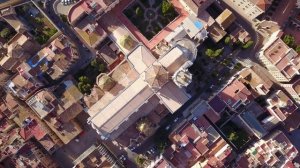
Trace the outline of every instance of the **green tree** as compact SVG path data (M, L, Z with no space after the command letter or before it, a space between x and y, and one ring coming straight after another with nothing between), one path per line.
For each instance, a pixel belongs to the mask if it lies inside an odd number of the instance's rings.
M43 24L43 19L40 17L36 17L34 20L36 24L41 25Z
M47 33L46 33L49 37L50 38L58 31L55 29L49 29L51 28L47 29Z
M99 63L98 62L96 59L93 59L90 64L91 64L92 67L97 68Z
M214 53L214 57L218 57L219 56L223 53L223 49L217 49Z
M78 85L78 89L83 93L90 93L92 86L91 88L91 84L82 82L79 82Z
M172 8L172 4L167 0L163 0L162 5L162 13L165 17L166 13L167 15L168 13L171 9Z
M86 83L90 83L90 79L86 76L80 76L79 79L80 82Z
M157 145L157 146L159 153L163 153L167 145L167 143L165 142L159 142Z
M290 47L293 48L295 44L295 38L291 35L286 35L283 37L283 41Z
M140 167L145 167L145 163L146 165L148 161L146 157L142 155L138 155L135 159L135 161L139 168Z
M100 72L104 72L106 68L104 64L99 64L99 66L98 67Z
M92 87L90 79L86 76L81 76L77 79L79 80L78 87L78 89L83 93L90 93Z
M242 46L243 49L247 49L253 46L254 42L255 41L249 40L246 44L242 45Z
M223 49L211 50L213 49L206 49L205 54L209 57L213 58L218 57L223 53Z
M135 13L138 17L142 17L143 13L140 7L137 7L135 11Z
M103 72L104 72L106 68L104 64L100 63L99 63L97 59L95 59L91 61L91 66L96 69L98 70L96 71Z
M225 44L228 45L231 43L231 38L228 36L227 36L224 41Z
M214 54L214 50L210 49L206 49L205 54L210 57L212 57Z
M68 20L66 15L61 14L60 17L63 22L68 23Z
M237 70L239 70L243 68L242 64L240 63L238 63L233 67Z
M44 44L48 41L49 37L44 34L40 33L40 35L39 33L37 37L36 35L36 39L38 43L42 45L43 44Z
M299 53L300 53L300 45L297 45L297 47L295 49L296 52Z
M3 38L7 39L10 35L12 33L10 29L9 28L5 28L1 30L3 31L0 32L0 36Z

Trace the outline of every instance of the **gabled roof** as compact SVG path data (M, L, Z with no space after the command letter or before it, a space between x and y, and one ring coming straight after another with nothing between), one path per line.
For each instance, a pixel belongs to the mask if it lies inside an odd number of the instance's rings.
M252 0L256 5L257 6L264 11L265 11L271 6L272 2L272 0Z
M25 127L21 128L20 132L19 133L21 137L25 140L27 140L31 138L31 137L35 137L38 140L42 139L46 134L45 132L38 124L34 119L30 124Z

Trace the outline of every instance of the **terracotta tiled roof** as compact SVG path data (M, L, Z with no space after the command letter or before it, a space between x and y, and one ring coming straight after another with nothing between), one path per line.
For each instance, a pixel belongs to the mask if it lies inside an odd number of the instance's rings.
M214 123L215 123L221 118L219 114L214 111L213 109L209 109L206 113L205 111L205 115Z
M246 87L243 83L236 79L233 82L226 86L227 87L218 94L218 95L220 99L228 105L231 106L235 104L236 103L241 100L241 101L245 101L251 98L251 93Z
M27 140L34 136L37 140L39 140L43 138L46 134L45 132L38 124L34 119L31 124L25 127L21 128L20 132L19 133L21 137L25 140Z
M193 124L189 124L184 127L186 128L183 128L182 132L181 130L179 134L183 136L184 135L186 135L191 142L192 142L199 138L200 134L200 133L197 127Z
M272 2L272 0L251 0L255 5L256 3L256 7L257 6L264 11L265 11L271 6Z
M209 148L205 145L203 143L201 139L200 139L196 142L195 146L197 150L202 154L200 155L204 155L207 151L208 153Z

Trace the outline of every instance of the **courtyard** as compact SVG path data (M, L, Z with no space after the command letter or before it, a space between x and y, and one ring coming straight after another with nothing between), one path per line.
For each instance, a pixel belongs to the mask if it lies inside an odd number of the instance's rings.
M165 0L161 1L147 0L136 0L123 11L125 15L139 30L149 41L165 27L177 17L179 16L174 7L169 1Z
M147 0L123 0L118 4L109 12L111 17L106 19L107 15L100 19L106 21L105 25L112 23L114 26L114 20L118 19L131 33L135 38L138 41L142 42L147 48L151 50L155 48L161 41L181 24L188 16L188 12L184 10L184 8L178 0L167 0L159 1L151 0L153 1ZM158 18L163 15L165 22L156 20L157 23L152 23L160 26L156 28L156 32L152 33L146 39L145 34L146 30L140 30L136 24L132 22L133 18L138 16L134 16L137 12L140 16L138 17L149 17L148 21L149 20L155 20L155 18ZM131 10L132 15L131 19L127 17L125 12ZM156 10L153 12L146 12L146 9L153 9L148 11L152 11L156 6ZM154 28L149 21L149 30ZM167 12L164 13L162 8ZM137 9L133 7L140 7L135 11ZM133 21L139 24L138 21ZM173 10L175 13L171 14ZM162 7L166 5L168 7ZM142 18L140 21L144 21ZM172 15L172 18L169 17Z
M30 33L34 34L35 39L38 43L42 45L46 43L52 36L58 32L58 31L46 16L43 15L36 6L32 3L27 3L20 6L17 6L15 9L17 15L23 23L31 29Z

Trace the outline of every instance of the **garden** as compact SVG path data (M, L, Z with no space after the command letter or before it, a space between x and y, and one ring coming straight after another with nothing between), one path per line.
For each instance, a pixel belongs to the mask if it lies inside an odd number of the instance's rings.
M54 26L34 5L35 4L29 3L22 5L15 8L15 10L17 14L17 16L21 18L20 20L25 21L27 22L25 24L31 28L31 34L32 32L35 36L35 39L38 43L42 45L46 43L57 31L57 30Z
M167 0L160 1L156 0L157 1L147 0L137 0L134 2L126 8L123 12L125 15L139 30L148 40L150 40L179 15L176 11L173 5Z
M100 59L95 59L91 61L91 62L88 66L82 69L76 74L75 75L75 79L77 80L78 84L77 86L80 91L84 94L90 94L94 84L95 84L97 76L101 73L105 72L106 71L106 67L104 63L102 63Z
M231 142L239 149L243 147L251 138L244 130L240 128L232 122L230 121L220 129L222 130L222 131Z
M6 42L8 42L16 33L16 32L7 22L1 21L0 22L0 37Z

